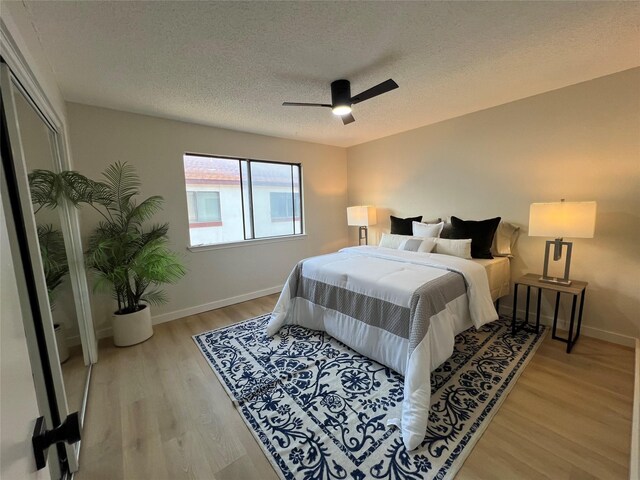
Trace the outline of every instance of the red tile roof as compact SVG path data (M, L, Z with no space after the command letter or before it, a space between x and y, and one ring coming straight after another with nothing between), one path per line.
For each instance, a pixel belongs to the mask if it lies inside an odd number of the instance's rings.
M239 160L189 155L184 155L184 163L185 179L187 184L239 184L240 180L240 169ZM273 163L273 168L269 168L272 164L264 163L254 163L252 173L253 185L259 185L282 186L291 185L291 169L282 167Z

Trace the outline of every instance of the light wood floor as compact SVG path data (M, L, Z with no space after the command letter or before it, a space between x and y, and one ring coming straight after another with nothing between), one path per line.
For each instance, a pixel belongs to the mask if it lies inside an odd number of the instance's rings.
M191 339L192 335L271 311L278 298L274 295L156 326L154 337L142 344L124 349L113 347L109 339L100 343L100 362L94 368L77 480L122 479L201 479L274 480L278 478L207 363ZM458 479L552 479L628 478L633 386L633 350L582 336L569 356L564 353L565 344L546 338L457 475Z

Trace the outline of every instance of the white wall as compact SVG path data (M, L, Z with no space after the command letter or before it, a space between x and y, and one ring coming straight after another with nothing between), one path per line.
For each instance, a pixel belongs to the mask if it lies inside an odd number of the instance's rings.
M346 208L347 204L347 170L345 149L197 125L83 105L68 103L67 108L70 128L69 133L76 169L92 178L97 177L110 164L116 161L127 161L135 166L142 180L144 196L159 194L165 198L165 209L155 217L154 221L170 223L169 237L174 249L183 254L188 270L187 276L176 285L167 287L170 303L152 309L156 321L177 318L196 311L203 311L253 293L264 294L282 286L295 263L305 257L335 251L347 244ZM303 166L304 216L307 236L293 240L195 252L188 251L189 235L183 164L184 152L201 153L290 162L300 162ZM113 310L111 302L103 296L94 296L94 318L98 332L108 327L108 318ZM95 217L83 210L83 225L85 229L95 221Z
M595 239L575 239L571 277L589 281L583 324L593 329L640 337L640 140L640 67L622 72L363 144L348 149L349 205L372 204L378 206L378 219L384 223L373 228L373 242L381 231L388 231L388 213L402 216L447 217L454 215L467 219L480 219L498 216L522 227L511 269L514 278L528 272L541 272L545 238L527 237L529 204L533 202L565 200L569 201L596 200L598 205Z

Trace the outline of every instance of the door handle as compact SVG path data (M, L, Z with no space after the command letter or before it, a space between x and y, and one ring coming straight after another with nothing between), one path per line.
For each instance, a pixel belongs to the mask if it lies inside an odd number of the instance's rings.
M78 442L81 438L79 422L78 411L68 415L62 424L50 430L46 429L45 421L44 417L39 417L36 422L32 439L32 443L37 470L43 469L46 465L48 448L55 443L64 442L71 444Z

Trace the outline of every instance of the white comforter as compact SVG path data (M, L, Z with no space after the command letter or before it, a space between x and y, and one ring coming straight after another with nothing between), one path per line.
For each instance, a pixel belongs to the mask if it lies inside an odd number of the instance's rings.
M453 353L455 335L473 324L477 328L498 318L491 296L485 268L471 261L445 255L401 251L379 247L362 246L343 249L338 253L305 259L291 274L282 292L267 328L267 334L272 337L285 324L296 324L326 332L357 351L405 375L404 400L397 417L388 422L401 428L403 441L409 451L420 445L426 432L430 399L430 373ZM417 345L410 346L409 340L386 329L346 314L338 309L327 308L295 294L299 278L293 278L295 272L306 280L341 289L408 309L416 294L425 285L451 272L456 272L465 278L466 293L448 301L445 307L428 319L428 329ZM386 319L377 319L378 325Z

